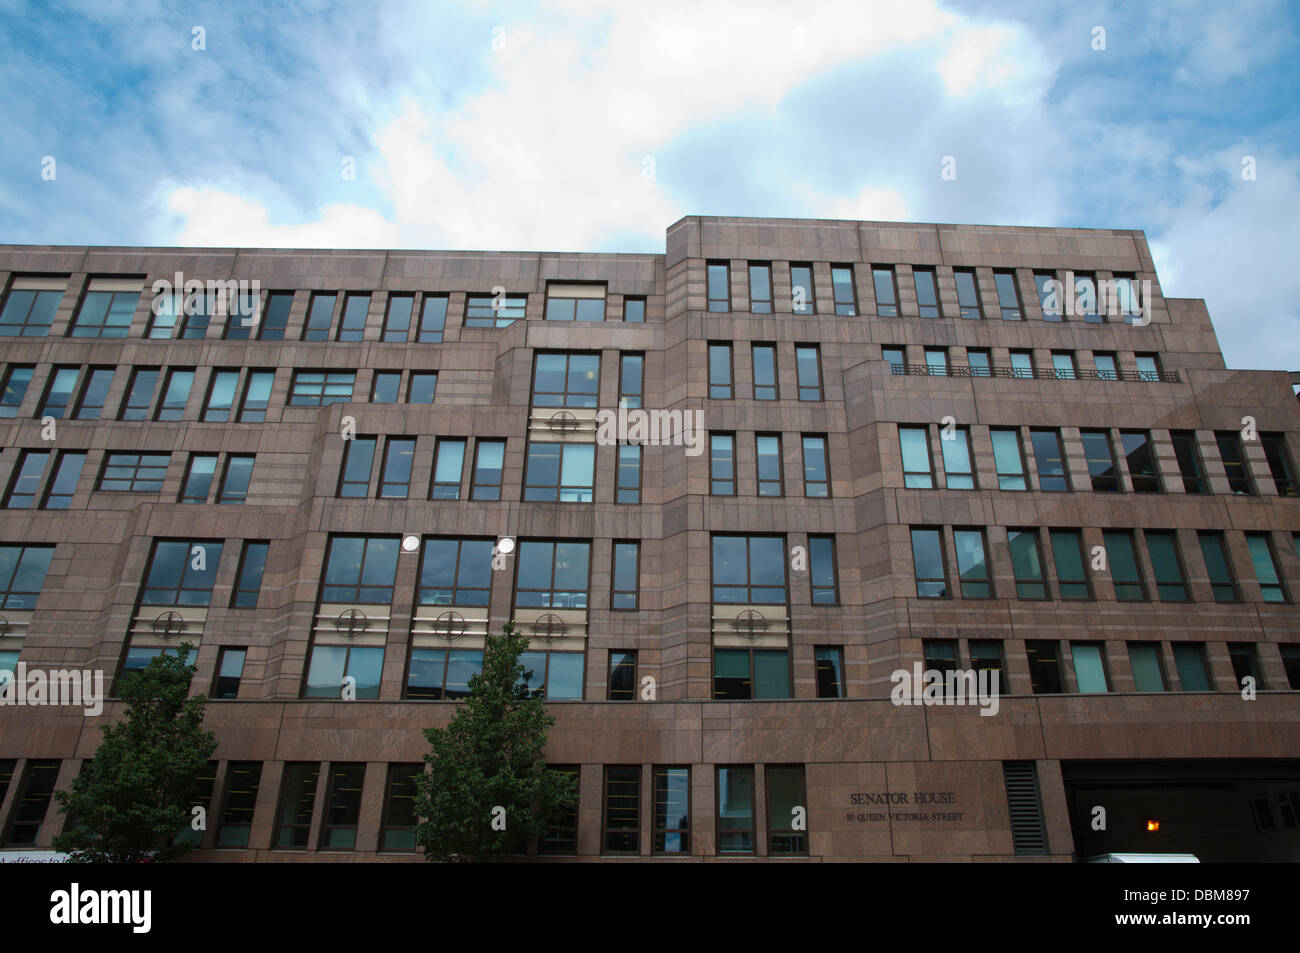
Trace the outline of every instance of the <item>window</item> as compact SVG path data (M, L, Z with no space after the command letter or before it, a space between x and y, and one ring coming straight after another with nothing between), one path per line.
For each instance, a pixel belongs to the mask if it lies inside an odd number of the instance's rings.
M968 348L967 353L968 365L970 369L970 377L992 377L991 355L989 350L983 349Z
M333 763L330 768L330 787L326 804L324 827L321 840L321 849L350 850L354 849L361 809L365 764L343 764Z
M1260 433L1260 439L1278 496L1297 496L1296 483L1285 445L1284 435L1280 433Z
M1101 643L1093 642L1072 642L1071 646L1077 689L1079 693L1107 693L1109 689L1103 652Z
M1206 566L1213 596L1216 602L1231 603L1239 600L1239 596L1227 556L1224 540L1222 532L1198 532L1198 541Z
M212 814L212 797L215 786L218 763L210 760L200 771L196 797L191 801L191 808L201 806L206 813ZM192 844L196 847L200 846L204 833L203 831L194 831L187 822L172 842L177 845ZM83 762L82 770L85 770L89 762Z
M712 563L713 599L714 603L783 605L787 603L784 539L779 536L749 536L715 535L712 540Z
M1071 487L1068 472L1064 460L1059 431L1054 429L1030 429L1031 443L1034 450L1040 490L1050 492L1070 491Z
M982 529L954 529L954 543L962 599L986 599L992 597L992 590L987 561L984 533Z
M107 454L97 489L103 491L126 492L161 492L171 454L136 454L111 452Z
M1119 492L1119 481L1108 431L1086 431L1081 431L1081 438L1090 477L1091 487L1094 492Z
M61 280L49 283L59 285L58 289L34 287L45 284L49 279L32 279L14 278L0 314L0 336L21 336L40 337L47 336L64 292L65 283Z
M794 314L815 314L815 303L813 277L811 264L790 264L792 309Z
M487 607L489 603L494 543L492 539L427 538L424 543L417 595L418 605Z
M996 674L999 691L1004 691L1008 684L1006 676L1001 640L970 640L969 645L969 651L971 667L977 674L984 671L989 671Z
M541 608L586 609L589 580L590 543L574 541L525 541L520 544L516 567L517 574L514 606L518 608Z
M906 360L904 347L898 346L887 346L882 346L882 359L889 365L891 374L898 375L904 375L906 372Z
M273 292L268 295L258 331L258 339L266 341L284 341L289 315L293 301L293 292Z
M404 697L408 699L427 700L454 700L466 697L470 694L469 683L472 677L482 673L482 650L412 649Z
M613 563L612 610L634 610L638 608L639 574L639 542L615 542L613 549Z
M783 496L782 456L780 438L779 434L757 434L756 439L756 461L758 496L777 497Z
M218 700L237 699L246 657L246 650L242 648L223 648L220 652L216 669L216 675L211 698Z
M249 372L245 382L244 394L240 406L238 417L240 422L265 422L269 404L269 400L275 372L271 370L255 370Z
M1266 688L1258 662L1257 650L1254 643L1230 642L1228 646L1230 660L1234 671L1235 680L1238 687L1245 687L1245 681L1248 677L1253 680L1254 687L1261 689Z
M185 300L191 300L177 290L168 294L156 296L151 304L151 312L147 324L146 337L150 339L170 339L175 329L178 317L185 312Z
M366 320L371 298L370 293L345 294L343 315L337 337L339 342L358 342L363 340Z
M805 496L811 498L825 498L830 496L829 468L825 436L803 435L802 441Z
M1097 373L1098 379L1105 380L1118 380L1118 368L1116 356L1113 352L1094 352L1094 363Z
M5 509L30 509L35 507L37 492L47 464L51 455L49 451L24 450L14 471L4 503Z
M208 392L201 417L204 422L226 422L230 420L235 398L239 372L235 370L216 370L211 375Z
M1038 531L1033 529L1008 529L1008 537L1018 598L1025 600L1036 600L1049 598L1043 575Z
M466 441L462 438L441 438L437 439L434 455L433 480L431 488L430 499L439 500L455 500L459 499L463 470Z
M379 498L398 499L406 499L409 495L411 474L416 440L412 438L396 438L390 437L385 439L385 449L379 493Z
M448 295L424 295L419 326L417 334L417 343L439 343L443 341L448 303Z
M1075 312L1083 315L1086 322L1091 323L1104 323L1104 318L1098 311L1098 304L1095 277L1090 274L1082 274L1076 273L1074 281L1075 285Z
M1016 378L1035 378L1035 372L1033 358L1031 350L1009 350L1009 357L1011 364L1012 376Z
M913 275L914 285L920 317L925 318L941 318L942 314L934 269L913 269Z
M778 393L775 346L768 344L753 344L752 349L752 357L754 392L754 400L778 400Z
M730 345L710 343L708 347L709 377L709 397L713 399L729 399L733 398L732 375L732 350Z
M352 400L355 381L355 372L328 372L296 371L293 379L289 402L290 406L326 406L336 403L346 403Z
M603 852L609 854L637 854L639 849L640 766L606 766L604 780L604 803L602 833Z
M637 662L637 652L633 650L609 650L609 673L607 689L607 700L632 701L636 700L636 691L638 684L636 676Z
M1160 380L1161 376L1158 355L1150 353L1137 353L1135 358L1139 379L1143 381L1156 382Z
M476 442L473 476L470 498L474 500L500 500L501 493L505 440L480 440Z
M1002 319L1007 320L1021 320L1023 316L1016 284L1014 272L994 270L994 279Z
M1092 598L1092 592L1084 564L1082 535L1080 531L1067 529L1053 529L1048 532L1054 560L1059 590L1059 597L1063 600L1086 600Z
M1284 667L1287 677L1288 685L1291 690L1300 690L1300 645L1294 644L1284 644L1279 646ZM0 797L3 797L3 786L0 786Z
M59 455L54 471L54 475L47 487L44 501L42 505L42 509L69 509L81 475L87 455L85 452L63 451Z
M1054 374L1057 379L1070 380L1076 379L1077 375L1073 351L1051 351Z
M624 298L624 321L630 323L644 323L646 316L646 299L643 297L636 297L628 296Z
M953 640L931 640L927 639L922 642L925 669L936 671L946 676L947 672L955 672L958 667L958 657L957 642Z
M501 295L469 295L466 300L466 308L464 326L468 328L497 328L509 326L516 320L521 320L526 318L527 295Z
M1134 680L1135 692L1160 692L1167 691L1159 651L1159 643L1139 642L1129 642L1128 647L1131 668Z
M85 296L73 322L69 337L82 337L126 338L140 295L139 286L134 290L94 290L99 282L92 280L90 284L91 289Z
M593 502L595 444L539 442L529 441L528 445L523 496L526 501L563 502Z
M228 767L227 784L219 825L216 847L247 848L255 811L262 764L258 762L231 762Z
M315 763L286 764L282 789L276 836L273 846L279 848L306 848L308 844L320 765Z
M755 787L754 782L754 770L752 766L717 766L717 838L719 855L753 854L755 831L753 808Z
M191 454L179 501L183 503L205 503L208 498L215 475L218 458L217 454Z
M1156 471L1148 431L1121 431L1121 441L1126 459L1134 492L1160 492L1160 486Z
M831 699L847 697L845 688L843 648L820 646L815 648L815 673L818 698Z
M414 295L390 295L383 329L382 340L386 342L405 342L408 338L414 301Z
M269 542L248 541L244 543L244 548L237 574L237 580L231 604L231 608L256 608L266 564L269 548Z
M710 433L710 495L735 495L734 435Z
M947 489L975 489L977 484L971 455L969 429L964 426L951 429L943 428L940 440L946 479Z
M689 767L655 767L654 772L654 838L653 849L656 854L690 854L690 771Z
M376 437L355 437L346 441L337 496L343 498L364 498L368 496L372 468L377 441Z
M899 313L897 292L894 268L890 266L873 266L872 273L877 309L877 315L881 317L897 317Z
M940 530L928 528L911 528L911 536L917 596L921 598L948 598L945 561Z
M524 676L520 683L528 688L534 697L541 697L551 701L562 700L577 700L582 698L584 652L562 652L528 651L520 654L519 663L523 670Z
M643 407L643 376L644 356L640 353L623 352L620 356L619 392L620 404L630 409L637 409Z
M559 321L599 322L605 321L605 286L598 284L561 284L553 283L547 286L547 296L544 320Z
M711 312L730 312L729 291L729 268L726 263L716 262L708 262L707 267L707 309Z
M788 653L786 649L716 649L714 653L714 698L722 700L766 700L791 698Z
M598 405L600 356L596 354L574 353L541 353L536 355L532 397L532 407L568 407L593 408Z
M194 371L190 369L169 369L162 400L155 413L155 421L179 421L183 419L185 408L194 376Z
M347 679L352 678L356 699L378 699L384 651L383 647L371 647L315 644L309 649L307 673L302 698L340 698Z
M947 367L948 363L947 348L924 348L924 354L927 371L930 376L946 376L948 372Z
M100 419L114 375L114 368L91 368L88 377L73 415L74 419L93 420Z
M1007 429L991 428L991 435L995 464L1000 490L1027 490L1027 484L1021 447L1019 431L1015 429Z
M618 448L616 482L617 480L615 502L619 504L636 504L640 502L641 466L641 446L633 444L620 444Z
M54 546L34 546L0 545L0 609L30 610L35 608L54 552Z
M1263 602L1282 603L1287 600L1277 572L1270 539L1268 533L1246 533L1246 539L1257 581L1261 589Z
M954 276L958 297L959 313L961 318L972 319L979 319L983 316L979 300L974 269L954 269Z
M1152 566L1157 593L1162 601L1188 601L1188 594L1180 561L1174 532L1166 532L1144 531Z
M1181 690L1186 691L1212 691L1214 688L1205 654L1204 643L1173 643L1173 652Z
M1057 694L1062 692L1062 686L1059 656L1059 643L1054 641L1026 641L1026 650L1030 672L1033 694Z
M140 601L142 606L209 606L212 592L223 547L222 542L159 540L155 542Z
M856 316L856 295L852 267L845 265L831 267L832 289L836 315L843 316Z
M1138 565L1132 533L1127 531L1104 531L1103 538L1109 567L1117 599L1121 601L1144 601L1148 598Z
M819 350L816 346L796 346L796 365L799 401L822 401L823 397Z
M3 379L3 385L0 389L0 418L12 418L16 417L33 374L34 367L10 365Z
M804 768L800 766L769 766L765 768L765 775L768 809L769 855L775 856L808 854L806 825L807 804L804 789ZM801 820L800 829L795 828L796 816Z
M898 431L902 458L905 488L933 488L934 484L927 426L900 426Z
M1207 492L1204 472L1194 431L1171 431L1171 437L1185 492L1189 494L1203 494Z
M749 283L750 312L754 314L772 314L772 296L771 273L770 265L750 263L748 267Z
M206 299L200 297L202 316L197 309L194 318L202 321L202 330L197 336L201 338L205 336L212 315L219 315L223 297L227 303L228 311L223 337L228 340L249 340L261 302L258 295L239 295L233 291L226 295L221 292Z
M370 399L371 403L393 403L397 402L400 390L401 371L386 372L378 371L373 374L372 389Z
M329 332L337 299L337 295L333 293L318 293L311 296L306 323L303 330L302 341L326 341L329 337Z
M1128 316L1139 313L1141 309L1136 304L1134 298L1134 285L1136 281L1136 274L1114 274L1110 280L1103 282L1099 291L1105 294L1105 310L1108 315L1125 316L1125 323L1132 323Z
M12 819L5 843L6 846L30 846L36 844L45 821L57 779L61 762L56 759L33 759L28 761L23 785L16 797L12 807Z
M323 582L321 600L328 603L391 604L398 551L398 541L396 537L335 536L330 539Z
M1044 321L1059 322L1063 320L1060 297L1054 272L1039 272L1035 271L1033 276L1040 306L1042 310Z
M417 780L425 771L422 763L402 763L389 765L379 846L379 851L412 851L416 850L415 831L418 821L414 805L417 792Z
M1245 460L1244 450L1238 433L1234 431L1216 431L1215 436L1229 484L1230 490L1233 494L1253 495L1255 491Z
M68 407L72 400L80 374L79 367L56 367L50 377L44 400L36 416L41 417L49 416L58 419L63 419Z
M811 599L813 605L838 605L838 596L836 580L836 562L834 540L834 536L809 536Z

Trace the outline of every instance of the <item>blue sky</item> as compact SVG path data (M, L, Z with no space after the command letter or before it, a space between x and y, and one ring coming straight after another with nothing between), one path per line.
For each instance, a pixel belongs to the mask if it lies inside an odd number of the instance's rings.
M1299 7L1284 2L1008 3L855 0L602 2L566 0L545 4L410 1L168 4L144 0L28 3L0 0L0 243L662 251L665 226L686 214L813 217L1145 229L1167 295L1206 298L1230 366L1300 370L1300 122ZM956 179L940 177L945 155L956 159ZM1255 178L1241 177L1246 156L1254 157ZM41 177L46 156L54 158L54 179Z

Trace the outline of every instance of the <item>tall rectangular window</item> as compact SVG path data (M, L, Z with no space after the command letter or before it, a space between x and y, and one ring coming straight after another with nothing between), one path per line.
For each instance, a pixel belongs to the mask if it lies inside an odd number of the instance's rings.
M940 440L946 479L947 489L976 489L976 481L970 444L969 427L958 427L951 429L943 428Z
M61 763L58 759L30 759L27 764L24 781L12 807L12 818L4 846L30 846L36 843L46 819Z
M646 298L639 296L624 296L624 321L630 323L644 323L646 318Z
M1235 680L1238 687L1245 687L1247 677L1253 680L1254 687L1261 689L1268 687L1264 684L1259 665L1256 647L1254 643L1239 642L1228 642L1228 648L1230 661L1233 667Z
M709 437L710 443L710 495L735 495L736 491L735 476L734 435L711 433Z
M465 328L499 328L509 326L517 320L526 319L527 295L502 295L467 295L464 322Z
M1135 690L1139 692L1162 692L1167 690L1160 658L1159 643L1141 642L1129 642L1128 647L1131 669L1133 674Z
M813 498L825 498L831 496L831 484L829 478L829 463L825 436L817 435L803 435L802 441L805 497Z
M592 502L594 494L594 478L595 444L562 443L529 441L527 447L523 498L530 501L557 502Z
M100 491L121 492L159 492L162 488L171 454L135 454L110 452L106 454L105 461L96 490Z
M983 317L977 288L976 277L974 269L958 269L954 268L954 275L957 291L960 318L979 319Z
M991 352L987 349L979 348L967 348L967 358L970 376L987 378L992 376Z
M1054 375L1056 379L1067 380L1075 380L1077 376L1074 353L1070 351L1052 351L1051 353Z
M1154 493L1161 491L1150 443L1149 433L1145 431L1121 431L1121 440L1134 492Z
M927 639L922 642L925 669L936 671L946 676L948 672L957 670L959 662L957 644L955 640L943 639L939 640Z
M266 341L283 341L294 296L292 292L273 292L268 295L266 303L259 326L258 339Z
M382 340L386 342L405 342L408 338L414 302L414 295L389 295L388 305L383 328Z
M1279 648L1287 678L1287 684L1291 690L1300 690L1300 644L1281 644ZM0 784L0 796L3 796L3 786Z
M1007 320L1019 320L1023 318L1014 272L994 270L994 278L1002 319Z
M386 785L383 818L380 833L379 850L383 852L410 852L416 850L415 832L418 822L415 806L418 779L424 772L424 765L420 763L400 763L389 765Z
M948 370L947 348L932 348L926 347L924 351L925 362L928 375L933 376L947 376Z
M1119 492L1118 476L1108 431L1086 431L1081 431L1081 439L1089 472L1092 491L1097 492Z
M373 376L370 403L396 403L400 390L401 371L376 371Z
M790 267L792 310L794 314L815 314L815 301L813 275L811 265L792 263Z
M908 488L933 488L934 482L928 435L928 426L900 426L898 430L904 477L904 485Z
M832 288L836 316L856 316L856 293L852 267L845 265L831 266Z
M38 489L51 453L47 451L24 450L21 455L5 497L4 509L30 509L35 507Z
M338 333L337 340L341 342L358 342L363 340L366 320L371 298L369 293L345 295L343 314Z
M742 536L718 534L712 538L712 560L713 602L718 603L785 605L788 601L786 585L784 539L780 536Z
M1269 533L1246 533L1246 540L1257 580L1264 602L1281 603L1288 601L1277 571Z
M179 502L184 503L205 503L209 497L215 476L218 459L217 454L191 454L189 464L183 484Z
M253 455L232 455L227 456L225 473L217 499L217 503L241 504L246 501L255 459Z
M836 578L836 566L835 541L833 536L819 536L809 535L809 561L812 605L838 605L838 594Z
M982 529L954 529L954 545L957 561L961 595L965 599L986 599L992 597L992 589L986 556L986 549L984 533Z
M618 447L615 504L638 504L640 500L641 474L641 446L637 444L620 444Z
M1203 531L1198 533L1198 541L1205 562L1213 596L1216 602L1231 603L1240 600L1228 557L1222 532Z
M169 368L162 399L155 413L155 421L182 421L195 373L192 369Z
M624 352L620 355L619 393L620 404L632 409L642 408L643 404L644 383L643 379L644 355L640 353Z
M778 434L757 434L756 439L756 451L757 487L759 496L778 497L783 495L782 457L780 437Z
M273 846L277 848L292 848L305 849L308 845L320 766L318 763L296 763L285 766L276 834Z
M499 500L501 496L504 454L506 442L502 440L480 440L476 442L474 465L470 496L471 500Z
M765 776L768 806L769 856L803 855L808 853L807 830L806 826L807 804L804 787L804 766L783 765L779 766L768 765L765 769Z
M223 647L219 655L211 698L215 700L230 700L237 699L246 657L246 650L242 648Z
M604 802L602 832L602 852L606 854L636 854L639 850L639 836L640 780L641 766L606 766L604 780Z
M718 262L708 262L707 267L707 310L711 312L730 312L729 285L729 268L726 263Z
M1148 598L1142 578L1136 554L1132 533L1128 531L1104 531L1103 536L1107 559L1117 599L1121 601L1144 601Z
M1017 378L1031 379L1035 377L1035 371L1032 351L1012 349L1009 353L1012 377Z
M748 265L750 310L753 314L772 314L772 290L770 265L752 263Z
M239 422L265 423L271 391L275 374L274 370L252 370L247 377L238 415Z
M411 404L430 405L434 403L437 385L438 376L436 372L417 372L413 371L409 377L407 396L407 402Z
M1061 297L1054 272L1041 272L1035 271L1034 276L1035 286L1044 321L1059 322L1063 320L1061 304Z
M1146 382L1158 382L1161 378L1161 373L1158 355L1151 353L1136 353L1135 362L1139 380Z
M1255 492L1250 474L1246 464L1245 455L1239 434L1235 431L1215 431L1215 437L1232 494L1251 495Z
M515 607L520 608L586 609L588 604L590 541L545 541L529 540L521 543L516 565Z
M115 372L114 368L91 368L86 383L80 395L73 418L83 420L100 420Z
M1294 473L1285 444L1284 433L1261 433L1259 436L1278 496L1297 496L1297 491Z
M755 841L754 804L755 787L754 780L754 770L752 766L718 766L716 790L717 798L717 815L716 822L718 855L738 855L753 854Z
M0 313L0 336L18 336L41 337L47 336L63 294L63 290L25 288L19 287L25 279L15 278ZM27 280L29 284L42 284L42 279Z
M54 551L54 546L29 546L5 545L0 547L0 609L28 610L36 607Z
M1074 284L1075 304L1075 314L1082 314L1087 323L1104 323L1104 317L1099 313L1098 306L1095 275L1075 272Z
M659 854L677 854L682 855L690 853L690 767L655 767L654 772L654 853Z
M612 610L634 610L638 608L639 581L639 543L631 541L614 542L613 551Z
M448 295L425 295L423 300L417 337L417 343L439 343L443 341L448 304Z
M872 272L878 317L898 317L898 300L894 268L890 266L873 266Z
M58 419L63 419L72 400L80 374L79 367L56 367L50 376L45 396L37 417L49 416Z
M16 417L29 385L34 371L34 366L10 365L3 379L3 386L0 386L0 418L12 418Z
M1084 564L1082 535L1079 530L1065 529L1051 529L1049 535L1056 571L1059 590L1059 597L1063 600L1086 600L1092 598L1092 592Z
M337 295L333 293L316 293L311 296L307 317L302 334L302 341L327 341L337 300Z
M1186 691L1210 691L1214 690L1211 674L1206 660L1204 643L1190 642L1175 642L1172 647L1181 690Z
M891 375L905 375L907 371L905 349L901 346L883 345L882 350L882 359L888 364Z
M1101 642L1071 642L1071 649L1078 693L1106 693L1109 689L1103 652Z
M192 320L200 323L201 331L195 336L205 338L212 317L220 316L222 307L227 309L223 338L229 340L249 340L261 304L260 295L217 292L216 296L199 297L199 306L191 317L187 317L183 337L189 337L189 324Z
M1062 692L1062 683L1060 667L1059 646L1057 641L1026 641L1026 650L1031 679L1031 686L1034 694L1058 694Z
M126 338L140 295L141 291L101 291L91 290L85 295L74 319L69 337L81 337ZM92 290L96 282L92 280L91 284Z
M1174 532L1144 531L1157 592L1161 601L1188 601L1188 595Z
M211 375L208 392L200 419L207 422L226 422L230 420L235 398L239 372L235 370L215 370Z
M385 439L385 450L378 498L405 499L409 496L410 483L416 440L412 438L396 438L390 437Z
M1027 485L1018 429L991 428L991 435L995 464L1000 490L1027 490Z
M948 598L948 591L946 577L946 569L940 530L931 528L911 528L911 536L917 596L923 598Z
M1054 429L1030 429L1031 443L1034 449L1040 491L1062 492L1071 490L1070 481L1063 454L1059 431Z
M270 544L264 541L246 541L244 547L237 573L235 589L231 604L231 608L256 608L258 602Z
M635 650L609 650L609 672L607 688L607 700L630 701L636 700L638 683L636 678L637 654Z
M1038 530L1033 529L1008 529L1008 537L1018 598L1028 600L1047 599L1047 590L1042 569Z
M42 509L69 509L77 487L85 462L87 453L77 451L63 451L59 455L53 476L46 489L46 493Z
M732 350L729 344L709 343L708 348L709 388L709 397L713 399L729 399L733 398L732 375Z
M538 353L535 360L532 400L532 407L564 407L595 408L598 402L599 388L600 354L579 353Z
M776 352L775 346L768 344L753 344L752 349L754 400L778 400Z
M361 809L365 768L365 764L346 764L332 763L330 767L330 784L325 807L324 826L320 844L322 850L354 850Z
M1113 352L1094 352L1093 358L1098 380L1119 380L1117 358Z
M971 667L977 674L986 670L996 674L999 691L1003 691L1008 686L1001 640L969 640L969 652Z
M248 846L256 804L262 766L262 762L229 762L226 791L219 822L216 847L243 848Z
M818 646L815 650L815 671L817 691L817 697L823 699L834 699L846 697L844 670L844 657L842 647Z
M799 401L822 401L823 397L819 350L817 346L796 346L796 365Z
M354 437L346 441L337 495L342 498L364 498L368 496L377 438L373 437Z
M441 500L455 500L459 499L463 471L466 440L461 438L441 438L437 439L434 456L433 476L430 499Z
M934 269L917 268L913 270L913 279L920 317L925 318L941 318L942 314Z
M1203 494L1207 492L1206 480L1194 431L1171 431L1171 437L1185 492L1189 494Z

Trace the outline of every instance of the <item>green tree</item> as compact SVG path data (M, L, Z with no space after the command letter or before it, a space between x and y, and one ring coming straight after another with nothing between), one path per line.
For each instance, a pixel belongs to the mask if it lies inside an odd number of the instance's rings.
M423 819L414 833L428 860L495 862L523 852L529 839L542 833L576 808L576 779L546 766L543 754L547 731L555 723L539 693L530 692L519 658L529 642L507 622L501 636L487 636L481 673L469 679L470 693L444 729L430 728L424 732L432 751L424 757L431 770L416 777L415 811Z
M54 849L70 853L75 862L138 862L145 859L165 861L192 849L193 844L175 844L178 833L190 827L192 804L201 796L200 775L218 744L213 733L202 728L206 696L187 697L195 667L187 662L192 645L180 645L179 654L161 653L146 668L121 678L118 694L127 705L124 719L105 728L100 746L72 785L72 791L56 791L54 796L69 820L64 832L52 839Z

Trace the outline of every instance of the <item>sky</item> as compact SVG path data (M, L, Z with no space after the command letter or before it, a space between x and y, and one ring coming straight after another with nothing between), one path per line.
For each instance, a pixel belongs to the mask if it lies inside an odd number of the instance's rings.
M1281 0L1149 0L1143 3L817 0L560 0L543 4L411 0L173 3L156 0L0 1L0 243L663 252L665 228L684 215L761 216L1144 229L1166 296L1205 298L1230 367L1300 370L1300 57L1300 5Z

